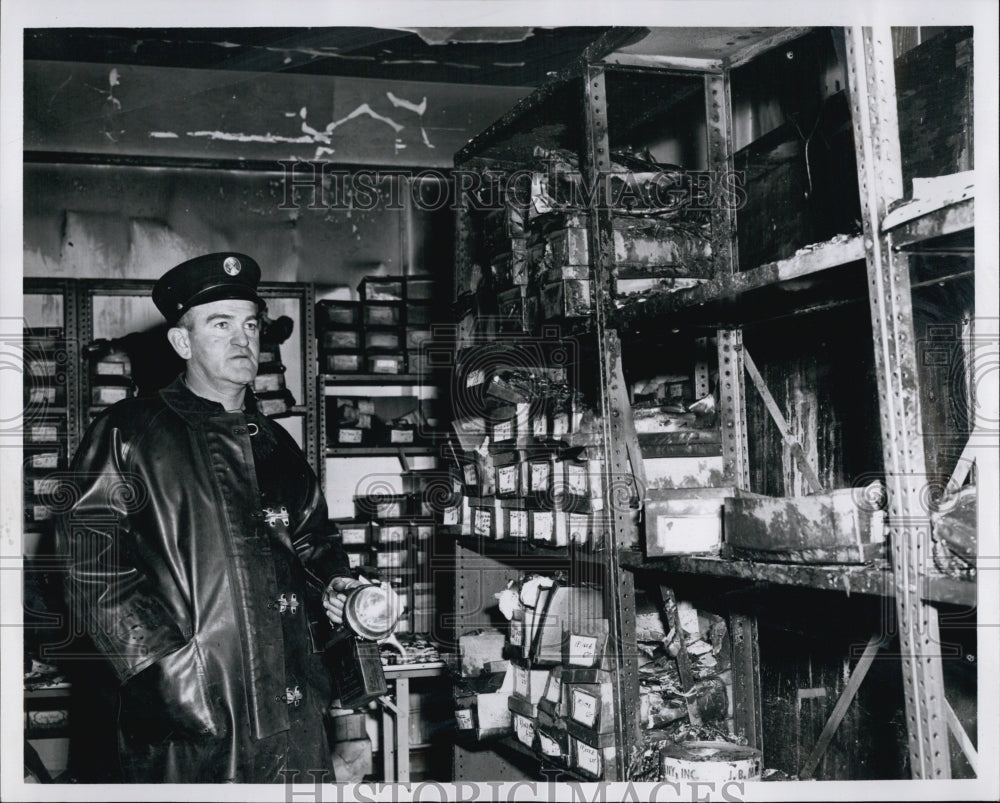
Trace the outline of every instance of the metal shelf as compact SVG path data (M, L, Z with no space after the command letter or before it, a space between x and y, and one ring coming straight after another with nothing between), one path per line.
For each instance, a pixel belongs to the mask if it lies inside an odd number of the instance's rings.
M488 539L481 536L463 536L456 537L456 542L461 546L485 557L495 558L508 563L531 563L536 565L541 562L565 564L577 563L598 566L603 566L608 556L602 552L588 552L575 547L558 547L535 544L525 541Z
M384 386L427 385L433 385L430 375L416 374L362 374L320 374L320 378L325 386L346 385L380 385Z
M646 559L639 551L622 552L622 565L631 571L658 574L693 574L758 583L763 582L777 585L810 588L815 590L838 591L848 594L863 594L890 597L895 595L892 569L887 563L868 565L822 565L765 563L745 560L730 560L708 555L682 555L651 559ZM976 605L976 583L941 576L927 578L920 595L927 601L972 607Z

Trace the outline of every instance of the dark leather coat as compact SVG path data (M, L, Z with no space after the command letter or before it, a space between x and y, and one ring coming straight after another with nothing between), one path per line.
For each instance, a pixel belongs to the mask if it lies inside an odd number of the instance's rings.
M149 782L279 782L296 769L302 782L312 781L305 773L330 766L321 713L332 698L328 675L315 649L325 617L319 599L331 578L350 574L340 543L326 534L327 509L315 476L296 444L280 426L258 414L249 390L245 412L231 412L192 393L179 378L155 397L125 401L109 409L89 429L72 463L74 502L56 524L59 548L68 559L67 599L119 680L119 744L125 780Z

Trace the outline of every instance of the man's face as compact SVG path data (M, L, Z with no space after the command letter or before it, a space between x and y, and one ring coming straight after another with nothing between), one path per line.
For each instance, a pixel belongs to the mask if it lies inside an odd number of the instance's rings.
M257 372L259 353L259 319L257 305L250 300L231 299L212 302L194 307L188 312L190 328L186 330L189 355L181 354L187 361L187 372L196 374L213 384L244 386L252 382Z

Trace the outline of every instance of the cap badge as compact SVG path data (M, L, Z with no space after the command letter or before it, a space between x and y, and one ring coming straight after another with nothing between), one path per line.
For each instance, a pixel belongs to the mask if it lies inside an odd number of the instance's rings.
M231 276L235 276L240 272L242 267L240 261L235 257L230 256L225 259L223 263L223 268L226 273Z

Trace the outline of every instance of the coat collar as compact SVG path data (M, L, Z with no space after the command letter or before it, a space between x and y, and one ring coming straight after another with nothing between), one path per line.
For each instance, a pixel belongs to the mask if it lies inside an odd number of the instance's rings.
M193 421L204 416L217 415L225 412L224 408L220 403L206 399L194 393L186 384L183 379L183 374L179 374L171 383L159 391L161 397L167 405L188 421ZM249 385L245 391L243 412L248 415L255 415L257 411L256 397Z

